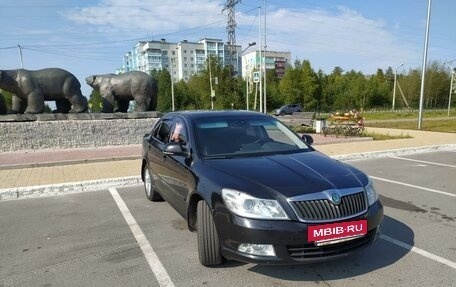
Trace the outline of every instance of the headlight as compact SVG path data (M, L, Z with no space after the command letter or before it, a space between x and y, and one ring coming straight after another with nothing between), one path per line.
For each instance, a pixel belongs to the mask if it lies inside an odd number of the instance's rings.
M367 194L368 202L369 206L373 205L378 199L378 195L374 188L372 181L369 178L369 182L368 184L365 188Z
M234 190L230 189L222 189L222 196L226 206L232 212L240 216L249 218L262 219L280 220L289 219L287 215L281 206L276 200L262 199L256 198L239 191Z

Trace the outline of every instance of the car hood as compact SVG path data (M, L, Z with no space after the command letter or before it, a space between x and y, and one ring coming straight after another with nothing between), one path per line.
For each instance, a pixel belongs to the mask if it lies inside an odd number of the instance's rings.
M318 192L330 189L340 189L358 187L364 186L359 179L363 177L367 179L363 173L353 168L339 162L317 151L299 153L249 157L241 157L225 159L214 159L206 160L204 164L214 169L223 174L229 175L229 178L237 178L244 182L246 186L238 182L234 187L240 189L246 188L249 190L243 190L254 196L259 196L267 190L288 197Z

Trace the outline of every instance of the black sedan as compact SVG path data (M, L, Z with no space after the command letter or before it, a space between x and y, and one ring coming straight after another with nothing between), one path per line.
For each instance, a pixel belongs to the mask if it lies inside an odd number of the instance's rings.
M187 220L189 230L197 231L199 259L202 265L209 266L221 264L224 258L262 264L290 264L314 262L340 257L367 246L376 240L383 217L383 207L368 176L355 168L332 159L310 147L313 138L306 136L300 137L274 117L260 113L244 111L189 111L168 113L157 121L150 133L144 136L143 145L142 176L147 198L152 201L165 200Z

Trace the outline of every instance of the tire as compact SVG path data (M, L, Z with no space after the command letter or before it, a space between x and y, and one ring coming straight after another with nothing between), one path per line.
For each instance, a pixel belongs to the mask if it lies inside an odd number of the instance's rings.
M282 116L284 116L286 114L285 111L280 111L279 115Z
M208 206L204 200L198 201L197 210L197 227L198 247L199 259L201 264L205 266L213 266L220 265L223 261L222 259L220 243L219 239L212 215Z
M149 169L148 165L146 165L143 171L144 185L146 197L151 201L162 201L163 199L159 193L154 189L152 176Z

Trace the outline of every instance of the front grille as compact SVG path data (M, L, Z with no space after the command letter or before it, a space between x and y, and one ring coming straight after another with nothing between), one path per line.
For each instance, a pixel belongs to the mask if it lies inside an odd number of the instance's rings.
M374 230L369 231L365 236L348 241L338 243L329 245L321 246L317 246L313 243L309 243L302 245L291 245L287 246L288 254L289 252L290 257L296 261L303 261L307 259L325 257L338 255L351 252L357 249L367 245L373 242L377 229L372 229Z
M305 222L318 221L337 220L354 216L361 214L367 210L367 203L364 192L360 192L343 196L342 195L340 204L336 205L327 199L310 200L302 201L292 201L290 202L300 220Z

